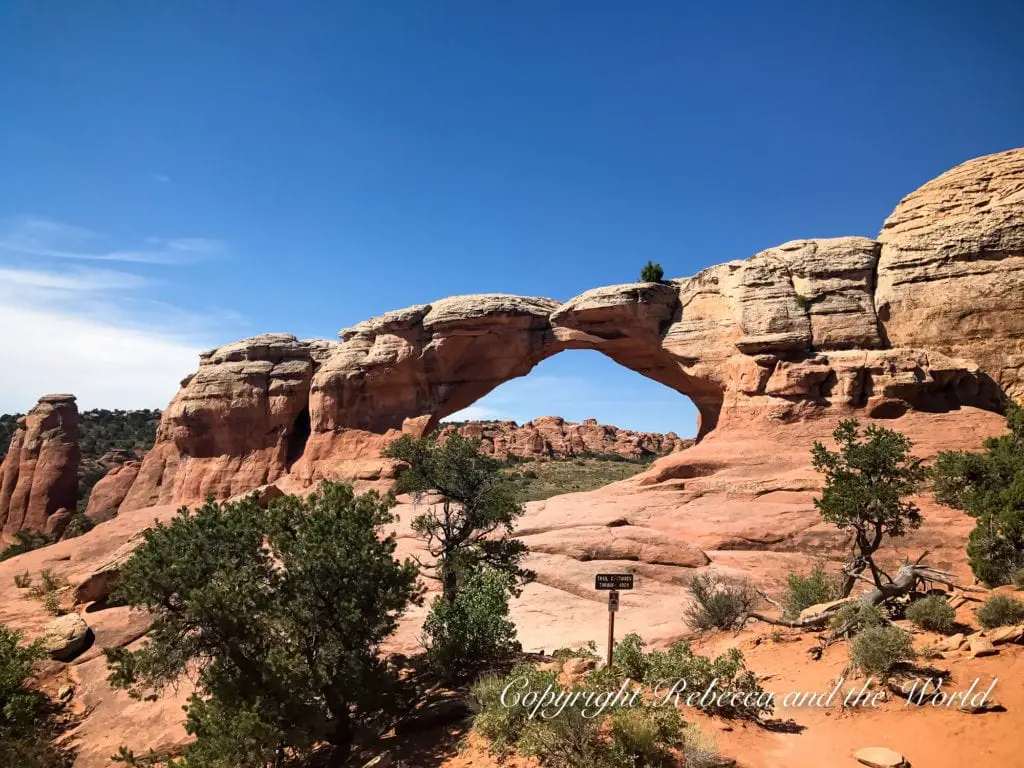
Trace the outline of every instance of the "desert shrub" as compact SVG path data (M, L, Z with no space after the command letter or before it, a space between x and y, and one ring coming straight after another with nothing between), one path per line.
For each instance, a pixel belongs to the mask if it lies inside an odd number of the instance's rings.
M639 706L632 708L620 708L613 711L610 720L608 755L610 764L616 768L642 768L674 765L673 750L681 750L684 745L684 723L679 710L673 706Z
M898 663L913 660L916 656L909 634L894 626L869 626L855 635L850 645L850 660L853 666L868 675L876 675L885 679Z
M73 762L73 755L53 742L59 731L54 720L51 703L43 694L27 687L35 662L47 656L40 643L21 644L22 634L0 623L0 765L22 768L64 768Z
M602 736L602 718L585 717L580 707L566 707L559 715L545 719L537 718L527 721L518 742L519 752L535 758L546 768L606 768L609 764L607 744Z
M643 649L647 643L636 633L629 633L621 641L615 644L613 657L614 665L622 675L636 681L642 681L647 673L648 665L648 659Z
M640 282L648 282L659 283L663 281L664 277L664 271L660 264L652 262L650 259L642 268L640 272Z
M49 614L55 616L61 615L62 611L58 594L54 592L49 592L41 600L44 611Z
M935 596L929 596L911 603L906 612L906 618L922 629L945 634L951 632L955 626L955 611L943 597Z
M985 628L991 628L1016 624L1024 620L1024 603L1008 595L998 594L990 597L976 612L979 623Z
M14 583L17 588L22 589L26 589L30 587L32 583L32 575L28 570L22 573L14 575Z
M598 714L599 703L591 694L615 690L611 680L595 680L604 670L597 670L589 674L580 686L567 690L559 686L557 673L542 671L531 665L521 665L505 676L485 675L472 686L470 694L476 713L473 728L489 742L492 753L504 754L516 750L535 759L546 768L635 768L674 765L673 751L677 750L686 768L706 768L717 751L696 729L686 729L677 707L637 705L630 707L613 706L603 714ZM555 702L541 707L536 716L529 717L536 701L550 686L556 694L582 694L559 711ZM531 691L533 698L521 701ZM502 703L502 693L507 690L506 700Z
M51 615L57 615L61 612L60 607L60 592L66 587L68 582L63 575L50 569L45 569L38 573L39 579L30 585L29 590L30 596L42 602L44 610Z
M828 575L819 563L807 576L794 573L790 573L787 578L787 586L783 601L784 609L783 618L790 619L796 619L803 610L811 606L836 600L840 597L843 586L839 578Z
M531 468L526 470L522 472L522 477L529 479L537 479L539 475L538 475L537 471Z
M682 747L679 751L680 761L680 768L720 768L728 762L720 759L716 739L712 736L703 732L697 726L690 724L684 732L684 742Z
M1024 568L1015 571L1013 575L1012 581L1015 587L1019 590L1024 590Z
M14 542L0 552L0 562L24 553L38 549L52 543L46 535L36 531L27 529L17 531L14 535Z
M84 513L78 512L71 517L66 526L61 536L62 539L68 539L75 538L82 535L95 527L95 523L88 517Z
M427 660L436 673L445 680L456 680L470 676L485 666L499 664L520 650L514 623L508 619L509 610L508 601L513 585L513 577L506 572L480 567L463 579L462 588L452 602L442 596L436 599L423 626L423 643L427 653Z
M836 634L850 636L866 628L884 626L887 622L880 609L867 603L859 601L855 601L842 606L833 616L831 622L832 629Z
M677 641L666 651L652 651L648 656L645 683L664 699L675 685L680 696L672 696L672 702L689 703L705 712L725 717L755 720L774 711L770 695L760 686L754 673L746 668L741 651L735 648L714 659L695 654L687 641ZM709 699L700 699L699 694L707 690L712 685L716 695ZM692 703L686 699L694 693Z
M579 658L598 659L596 641L590 640L585 647L573 648L560 648L553 651L551 655L553 659L563 661L572 658Z
M694 602L685 610L685 617L692 628L698 630L722 629L727 630L741 627L750 612L756 605L759 599L757 592L748 581L707 575L702 575L691 578L687 587Z
M515 694L527 691L543 691L549 686L557 686L558 674L552 671L541 671L532 665L519 665L505 676L492 674L481 676L470 689L470 698L475 710L474 727L478 733L487 739L493 752L507 752L515 746L528 721L529 709L515 703ZM511 707L501 701L502 693L510 685L514 686L507 700Z
M990 587L1011 583L1017 571L1024 569L1024 448L1024 409L1011 402L1006 411L1008 434L986 439L984 453L954 452L941 452L931 472L935 497L938 502L963 510L978 520L968 540L967 552L973 573Z
M382 534L382 528L393 523L392 499L372 492L357 497L349 486L327 483L304 499L286 495L262 510L253 496L237 502L209 502L194 511L183 509L168 523L158 523L144 533L144 541L123 567L113 597L148 612L153 622L145 643L136 650L106 649L111 683L138 698L176 684L187 673L197 686L187 705L186 730L196 738L184 749L184 764L215 768L258 768L280 764L283 753L301 760L325 743L344 755L362 730L386 725L397 702L395 674L380 655L381 643L392 634L404 609L418 598L416 565L394 560L395 536Z

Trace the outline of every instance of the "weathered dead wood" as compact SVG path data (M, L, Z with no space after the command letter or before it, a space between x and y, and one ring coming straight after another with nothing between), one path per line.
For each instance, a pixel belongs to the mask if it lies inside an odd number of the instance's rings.
M754 612L749 613L748 617L774 625L792 628L813 629L820 628L827 624L839 610L849 604L858 603L873 607L906 595L913 591L920 583L926 581L938 583L957 589L970 592L985 592L986 590L975 587L960 585L952 580L952 574L921 564L922 559L929 553L925 552L913 563L907 562L900 567L895 577L886 583L877 584L858 573L846 573L849 577L869 584L873 587L858 597L841 602L834 603L820 613L792 620L769 616ZM781 609L781 605L760 591L761 596L769 603Z

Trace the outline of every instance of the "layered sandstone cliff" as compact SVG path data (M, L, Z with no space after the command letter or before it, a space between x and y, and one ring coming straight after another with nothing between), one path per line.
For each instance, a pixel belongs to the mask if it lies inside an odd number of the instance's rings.
M890 419L910 410L939 412L967 405L998 411L1005 396L1024 398L1024 150L1012 150L959 165L901 201L876 240L860 237L796 240L703 271L690 278L596 288L561 304L551 299L494 294L455 297L391 312L340 332L342 342L302 341L285 334L268 334L208 351L164 414L155 448L146 458L124 502L126 508L197 500L209 493L223 497L281 478L300 487L328 477L373 481L389 478L393 468L379 457L381 448L401 430L420 435L509 379L527 374L541 360L568 349L592 349L691 398L700 412L700 435L757 421L790 422L848 413Z
M563 458L586 455L608 455L631 459L642 459L665 455L691 446L695 441L681 438L673 432L665 433L638 432L600 424L594 419L587 419L580 423L568 422L559 417L545 416L520 425L513 421L470 422L443 425L440 431L441 438L456 431L464 437L480 439L482 452L502 458L513 456L524 458Z
M80 457L78 445L78 413L74 396L58 394L44 395L28 414L20 418L6 455L0 465L0 536L6 542L20 529L32 529L58 537L76 507L78 488L78 468Z

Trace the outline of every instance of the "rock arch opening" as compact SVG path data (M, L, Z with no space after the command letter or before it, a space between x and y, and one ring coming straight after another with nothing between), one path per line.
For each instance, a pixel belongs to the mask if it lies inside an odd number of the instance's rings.
M624 366L593 350L567 350L542 361L527 374L502 383L470 405L443 418L442 423L473 421L488 422L513 421L521 425L547 417L560 417L570 423L594 422L637 433L673 433L683 438L694 438L698 430L698 410L690 398L660 383Z

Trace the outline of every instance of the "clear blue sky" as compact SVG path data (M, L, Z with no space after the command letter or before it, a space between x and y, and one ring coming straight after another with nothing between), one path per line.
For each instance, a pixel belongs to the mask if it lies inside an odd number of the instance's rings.
M332 338L338 329L389 309L457 293L504 292L566 298L594 286L631 281L649 257L676 277L798 237L873 235L899 198L939 172L970 157L1024 144L1024 12L1019 2L698 3L550 2L137 2L4 0L0 5L0 304L1 410L25 409L43 389L75 390L84 406L162 406L194 363L195 349L269 330ZM565 353L481 403L479 413L521 419L553 412L648 429L693 430L693 409L685 399L591 353Z

